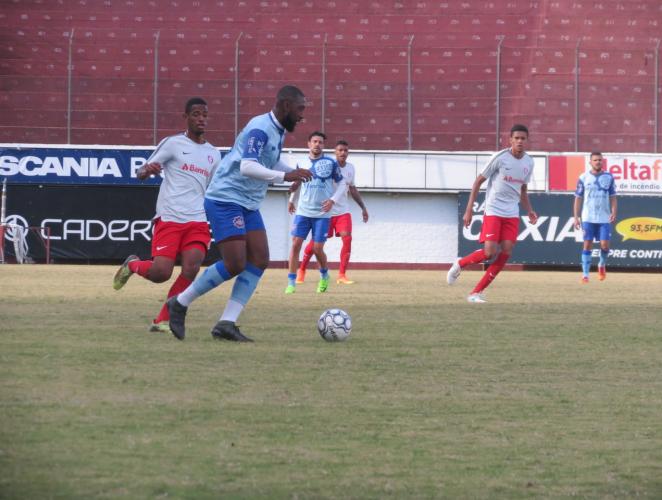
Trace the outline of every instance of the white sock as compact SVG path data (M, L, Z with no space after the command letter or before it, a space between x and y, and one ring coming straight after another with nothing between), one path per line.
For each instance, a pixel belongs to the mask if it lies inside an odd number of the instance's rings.
M177 295L177 302L186 307L189 307L191 303L201 295L192 284L185 290Z
M226 305L226 307L220 319L222 321L227 321L236 322L244 307L244 305L234 300L229 299Z

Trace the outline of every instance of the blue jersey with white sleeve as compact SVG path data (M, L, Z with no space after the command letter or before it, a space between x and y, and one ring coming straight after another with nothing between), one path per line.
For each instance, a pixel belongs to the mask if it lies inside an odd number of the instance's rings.
M307 158L296 165L300 168L307 168L312 172L313 176L311 180L301 185L301 192L296 212L297 215L316 218L331 218L331 213L322 211L322 203L332 197L336 189L334 182L339 182L343 179L340 167L336 160L323 156L316 159Z
M616 196L615 181L611 173L605 172L601 172L596 175L589 171L580 175L575 193L576 197L583 198L583 203L581 216L582 222L595 223L609 223L611 212L610 196Z
M278 163L283 145L285 134L285 130L276 119L272 111L252 118L238 135L232 149L222 160L206 192L206 198L223 202L235 203L249 210L257 210L265 197L269 182L259 179L252 178L241 174L240 169L241 159L247 159L254 160L264 167L271 169Z

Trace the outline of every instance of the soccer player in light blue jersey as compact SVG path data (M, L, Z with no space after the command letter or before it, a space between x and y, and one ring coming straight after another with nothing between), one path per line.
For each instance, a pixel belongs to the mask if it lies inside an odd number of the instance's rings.
M317 289L318 294L327 291L329 280L327 258L323 248L326 241L331 217L331 210L344 194L347 187L339 166L336 160L323 155L324 142L327 136L321 132L315 131L308 136L309 157L302 162L298 163L296 167L302 167L312 172L312 180L301 187L300 198L297 205L296 200L299 190L296 184L291 188L292 192L288 206L290 213L296 212L292 227L292 245L290 250L289 263L288 284L285 290L286 294L295 293L297 271L299 264L299 256L302 244L310 232L312 232L313 250L318 262L320 273L320 279Z
M574 219L576 229L582 228L584 238L581 258L582 270L581 284L588 284L593 242L595 238L600 240L600 254L598 266L598 278L601 282L606 279L606 263L609 252L611 235L611 224L616 220L617 206L615 180L610 173L603 171L603 155L599 152L592 152L590 156L591 170L580 175L575 193L574 206Z
M182 341L185 337L185 318L188 307L195 299L236 276L229 300L223 313L211 332L213 339L243 342L252 342L236 327L236 321L253 294L261 277L269 262L268 240L259 208L266 195L268 183L295 182L307 182L313 174L307 169L293 168L281 161L280 157L286 131L292 132L298 122L302 120L306 104L304 94L296 87L287 85L279 90L272 112L253 117L239 134L231 151L223 158L206 191L204 206L214 239L222 256L221 260L210 266L184 291L168 300L170 316L169 326L174 336Z

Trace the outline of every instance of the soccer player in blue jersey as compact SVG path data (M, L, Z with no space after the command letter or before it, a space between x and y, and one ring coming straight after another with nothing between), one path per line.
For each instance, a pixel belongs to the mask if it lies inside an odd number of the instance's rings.
M581 258L582 270L581 284L588 284L593 242L595 238L600 240L600 254L598 266L598 278L601 282L606 279L606 263L609 252L611 233L611 224L616 220L617 206L615 180L610 173L603 171L603 158L601 152L592 152L590 156L591 170L580 175L575 193L574 206L574 219L576 229L582 228L584 238Z
M326 241L331 217L331 210L344 194L347 187L339 166L336 160L323 155L324 143L327 137L324 133L316 131L309 135L308 139L309 157L302 162L297 163L297 167L302 167L312 172L312 180L301 187L301 193L298 205L295 203L298 192L298 186L294 184L288 207L290 214L296 212L292 227L292 245L290 250L289 263L288 284L285 290L285 294L291 294L295 292L297 272L301 247L308 234L312 231L313 252L317 259L321 276L317 289L318 293L326 292L329 282L329 278L326 255L323 248Z
M296 87L288 85L278 91L273 109L268 113L252 118L239 134L231 151L222 160L207 189L204 204L214 239L223 258L207 268L185 291L167 300L170 315L169 326L175 337L181 340L185 339L185 317L189 306L195 299L236 276L231 293L223 313L211 332L214 339L242 342L253 342L236 327L236 321L253 294L261 277L269 262L268 239L259 208L266 195L268 183L307 181L312 178L312 171L298 168L294 169L282 161L280 157L286 131L291 133L302 118L306 106L305 95Z

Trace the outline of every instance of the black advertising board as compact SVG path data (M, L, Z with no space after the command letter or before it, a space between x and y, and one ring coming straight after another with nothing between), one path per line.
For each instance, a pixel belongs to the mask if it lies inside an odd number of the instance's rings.
M522 215L517 245L509 262L534 265L559 265L578 266L581 252L582 231L574 228L573 210L574 194L552 194L529 194L534 209L538 214L539 218L536 224L529 223L527 215ZM613 267L662 267L662 198L650 196L618 196L618 217L613 227L609 265ZM472 222L468 228L463 227L462 218L469 195L468 191L459 194L458 223L458 247L459 255L466 255L480 246L478 242L484 211L484 192L480 193L477 201L474 205ZM594 258L599 250L599 243L594 243Z
M123 260L127 255L136 254L142 258L149 258L151 254L152 223L158 194L158 186L131 187L119 186L80 186L46 184L42 185L9 185L7 199L7 222L25 227L45 227L50 229L51 259L56 262L60 260L73 261L84 261ZM30 241L30 253L36 259L43 260L43 250ZM13 255L11 244L5 244L7 255Z

